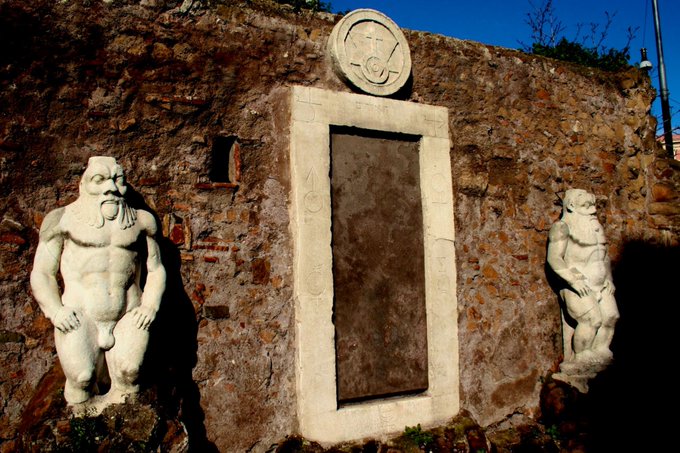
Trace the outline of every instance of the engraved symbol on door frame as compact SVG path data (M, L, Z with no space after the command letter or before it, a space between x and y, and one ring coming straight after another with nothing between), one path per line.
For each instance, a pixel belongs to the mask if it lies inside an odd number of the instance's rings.
M315 265L312 271L307 274L305 279L306 281L307 292L313 296L319 296L323 294L325 290L323 270L323 265Z
M321 106L322 104L318 102L314 102L312 99L311 89L307 88L299 91L304 94L294 96L296 97L295 101L298 104L294 110L293 115L295 120L305 122L313 122L316 117L316 113L315 106Z
M430 179L429 183L433 193L433 203L440 204L446 204L446 186L448 182L446 177L441 173L435 173Z
M445 137L443 132L445 128L446 124L446 119L442 118L439 113L435 113L432 117L428 115L424 117L424 121L430 125L432 132L432 136L437 137Z
M312 190L306 192L303 199L303 203L306 210L311 213L316 213L322 210L324 203L322 194L317 189L318 176L316 174L314 167L311 167L305 179L305 185Z

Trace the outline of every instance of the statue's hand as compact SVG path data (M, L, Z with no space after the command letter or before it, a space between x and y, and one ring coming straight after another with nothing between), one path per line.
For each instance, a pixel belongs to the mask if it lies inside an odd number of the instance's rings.
M591 289L587 284L585 280L577 280L571 285L574 291L581 297L583 297L587 295L591 292Z
M606 294L611 295L613 295L615 291L615 287L612 281L610 280L605 280L604 287L603 285L603 290Z
M63 333L67 333L75 330L80 327L80 321L77 316L77 313L71 308L62 306L56 313L52 321L54 325L57 329Z
M136 325L140 329L147 330L155 318L157 312L155 309L151 308L142 305L137 307L132 310L132 315Z

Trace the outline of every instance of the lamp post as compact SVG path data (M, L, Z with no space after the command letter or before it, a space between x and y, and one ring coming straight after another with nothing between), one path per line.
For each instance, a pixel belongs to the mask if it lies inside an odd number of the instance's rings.
M657 0L652 0L654 19L657 51L659 72L659 78L661 101L662 118L664 130L664 139L667 153L674 158L671 119L669 101L669 92L667 85L663 52L659 13Z

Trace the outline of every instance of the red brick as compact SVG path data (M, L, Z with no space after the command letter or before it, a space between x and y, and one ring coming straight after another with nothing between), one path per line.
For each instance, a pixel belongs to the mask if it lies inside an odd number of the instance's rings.
M495 269L493 267L489 265L485 265L482 269L482 274L487 278L492 279L496 279L500 276L499 275Z
M550 94L547 90L543 89L539 89L536 93L536 96L540 99L544 100L548 100L550 98Z
M197 189L205 190L216 189L235 189L239 187L239 185L235 183L196 183L194 187Z
M261 284L259 285L267 284L269 280L270 270L271 265L270 265L269 261L263 258L259 258L252 261L251 268L253 276L252 280L253 284Z
M259 333L260 340L261 338L263 342L268 344L272 342L276 335L276 332L275 332L271 330L264 330Z
M141 178L138 183L139 186L155 186L159 185L160 182L158 178L152 177L150 178Z
M182 224L175 224L172 228L170 232L169 237L170 241L176 245L184 244L184 230Z
M214 245L198 244L193 247L195 249L199 249L215 251L229 251L229 246L221 245Z
M0 242L8 244L12 244L20 246L26 244L26 240L22 237L19 235L15 233L2 233L4 234L0 234Z
M190 205L182 203L174 203L173 206L174 209L177 210L186 212L190 211L191 207Z
M655 184L652 188L652 197L654 201L659 202L671 200L676 198L673 188L668 186L664 184Z
M613 174L615 171L616 167L614 164L610 163L603 163L603 169L605 173L609 174Z

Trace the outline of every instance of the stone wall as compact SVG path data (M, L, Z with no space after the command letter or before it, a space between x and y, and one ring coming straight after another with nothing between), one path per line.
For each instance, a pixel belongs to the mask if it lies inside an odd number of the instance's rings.
M325 56L325 43L337 16L294 12L265 2L230 2L181 14L175 2L69 2L0 0L0 190L0 290L3 298L0 325L0 438L5 452L35 412L25 411L47 377L59 376L51 326L30 295L28 278L42 220L47 211L76 199L79 179L89 155L114 155L126 169L128 182L163 224L161 244L169 281L149 354L149 380L170 412L181 416L195 446L205 440L223 451L262 451L296 430L291 235L289 230L288 85L303 85L350 92L333 73ZM547 231L560 212L558 194L570 187L583 187L598 195L600 219L605 223L615 270L630 243L677 247L680 220L678 164L660 157L649 109L654 95L647 78L635 70L610 75L513 51L431 34L404 30L413 58L413 82L395 97L448 108L455 203L462 406L485 426L519 412L536 417L542 379L557 368L561 352L559 309L544 270ZM239 145L241 175L238 184L214 183L213 153L235 136Z

